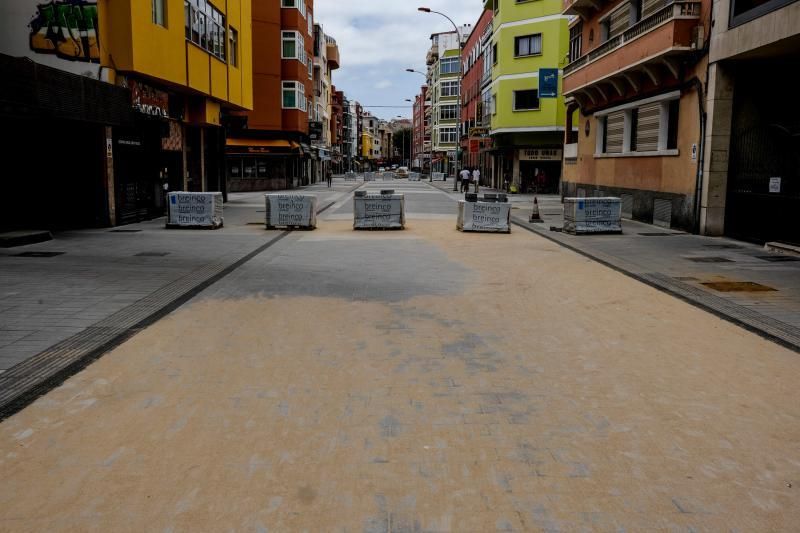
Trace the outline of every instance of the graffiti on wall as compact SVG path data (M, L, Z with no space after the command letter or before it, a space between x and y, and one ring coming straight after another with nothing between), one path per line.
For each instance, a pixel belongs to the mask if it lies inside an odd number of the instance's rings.
M38 5L36 15L30 23L30 47L33 52L40 54L51 54L67 60L95 63L99 63L100 57L98 34L98 14L96 1L76 0L53 0Z

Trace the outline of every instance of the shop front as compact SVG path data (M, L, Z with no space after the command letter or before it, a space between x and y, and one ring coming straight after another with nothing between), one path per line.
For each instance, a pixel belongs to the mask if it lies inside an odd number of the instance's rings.
M233 192L245 192L289 189L296 185L305 174L309 161L305 155L300 143L283 139L244 139L233 138L227 139L226 150L226 176L228 191Z

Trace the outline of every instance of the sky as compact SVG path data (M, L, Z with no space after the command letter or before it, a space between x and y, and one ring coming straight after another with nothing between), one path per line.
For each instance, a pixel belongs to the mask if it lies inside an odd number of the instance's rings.
M392 108L370 107L369 111L381 118L390 120L400 115L407 119L412 117L411 104L404 101L417 95L424 80L421 75L405 72L408 67L424 72L426 54L430 46L430 35L437 32L452 31L452 25L440 15L417 12L417 7L425 7L445 13L459 25L476 23L482 11L483 0L314 0L314 22L321 24L325 33L337 40L341 57L341 68L333 72L333 84L351 100L356 100L366 106L408 106Z

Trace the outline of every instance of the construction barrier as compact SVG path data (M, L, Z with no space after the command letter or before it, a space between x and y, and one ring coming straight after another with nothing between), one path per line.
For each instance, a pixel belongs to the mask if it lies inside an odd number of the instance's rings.
M375 181L375 173L373 172L365 172L364 175L364 181L366 182L371 181Z
M265 198L266 202L266 229L280 228L299 229L316 229L316 217L318 200L316 196L289 194L266 194Z
M386 172L382 173L382 180L385 181L393 181L395 178L395 174L391 172Z
M459 231L468 232L510 233L511 204L507 202L499 202L495 200L489 201L473 201L459 200L457 227Z
M356 178L357 176L355 172L346 172L345 175L345 181L356 181Z
M598 198L564 198L564 231L573 235L607 233L622 233L621 214L621 199L613 197L602 197Z
M221 192L200 193L196 192L169 192L168 197L168 214L166 227L171 228L194 228L217 229L223 226L224 222L223 213L223 197Z
M409 181L420 181L421 177L420 173L416 172L410 172L408 177Z
M392 191L387 190L377 194L364 191L357 191L354 200L354 229L358 230L369 229L405 229L405 202L403 194L396 194Z
M432 176L432 180L435 181L446 181L446 176L444 173L438 172L433 172Z

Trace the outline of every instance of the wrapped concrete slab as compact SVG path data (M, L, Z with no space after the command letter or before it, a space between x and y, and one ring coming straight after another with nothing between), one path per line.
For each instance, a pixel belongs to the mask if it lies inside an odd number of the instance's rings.
M621 199L613 197L597 197L593 198L564 198L564 231L574 235L612 233L622 233L621 216Z
M457 228L461 231L468 232L510 233L510 227L511 203L488 202L484 201L470 202L463 200L459 200Z
M194 228L217 229L224 225L223 211L223 197L221 192L210 192L206 193L192 192L169 192L168 197L168 211L167 228Z
M316 229L317 197L310 195L286 194L265 194L266 204L266 229L272 229L279 228Z
M396 194L386 190L386 194L377 194L371 193L354 196L354 229L358 230L373 229L405 229L405 202L403 194Z

